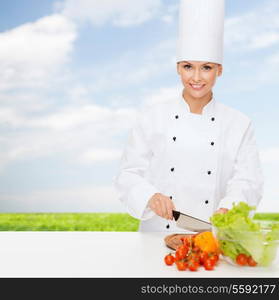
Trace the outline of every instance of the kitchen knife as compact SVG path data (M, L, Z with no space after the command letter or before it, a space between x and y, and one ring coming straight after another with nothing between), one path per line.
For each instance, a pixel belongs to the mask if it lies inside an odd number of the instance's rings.
M207 222L202 220L177 211L173 210L173 216L176 222L176 225L181 228L189 230L195 232L211 231L211 223Z

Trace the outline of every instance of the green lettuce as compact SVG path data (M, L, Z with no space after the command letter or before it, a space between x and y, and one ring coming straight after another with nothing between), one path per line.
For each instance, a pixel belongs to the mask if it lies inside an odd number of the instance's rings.
M234 261L239 253L243 253L253 258L260 266L269 266L274 259L276 255L279 238L279 224L273 224L269 230L264 230L259 222L253 220L250 216L256 208L254 206L250 206L244 202L236 203L234 203L232 208L225 214L214 214L211 218L212 225L217 229L215 233L220 245L220 247L223 253Z

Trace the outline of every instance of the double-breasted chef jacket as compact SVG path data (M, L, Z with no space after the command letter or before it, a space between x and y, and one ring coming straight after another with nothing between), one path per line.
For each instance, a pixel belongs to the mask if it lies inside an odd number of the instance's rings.
M155 214L147 205L150 198L156 193L161 193L171 198L177 210L192 216L208 221L214 212L220 207L231 208L233 202L245 201L250 205L257 206L262 197L263 185L263 177L258 152L251 121L246 115L217 101L213 98L203 109L202 114L191 113L188 105L182 96L170 102L151 105L141 111L129 138L120 163L120 170L115 179L115 186L119 193L120 199L125 204L130 215L141 220L139 230L146 231L187 232L188 231L177 227L175 221L165 219Z

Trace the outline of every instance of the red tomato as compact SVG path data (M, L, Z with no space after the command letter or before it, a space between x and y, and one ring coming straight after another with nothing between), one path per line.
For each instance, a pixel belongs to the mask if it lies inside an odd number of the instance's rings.
M236 263L242 266L243 266L247 265L248 261L247 263L248 258L247 258L246 254L240 253L242 254L239 254L236 258Z
M213 270L215 265L214 261L210 259L206 259L204 263L204 266L205 270Z
M187 269L187 262L186 262L182 260L178 260L180 261L176 261L176 264L177 268L179 271L183 271Z
M190 260L197 262L198 264L200 261L200 255L197 253L192 252L189 256L188 258L190 262Z
M191 237L187 236L188 237L184 237L183 240L183 244L186 246L190 247L191 241Z
M186 245L182 245L178 248L184 249L182 250L186 252L186 254L187 254L189 250L189 247Z
M168 265L172 265L174 262L174 257L170 254L169 254L165 256L164 260L167 266Z
M248 265L253 267L257 265L257 262L251 257L253 256L249 256L247 260Z
M210 254L208 257L209 261L210 260L215 264L218 262L219 258L220 257L216 254Z
M206 252L201 252L200 255L200 263L201 265L204 264L205 261L208 257L208 253Z
M188 263L188 267L190 271L196 271L199 267L200 266L198 262L196 260L192 260L192 258Z
M200 252L200 248L198 246L194 246L192 250L193 252L198 253Z
M188 250L187 246L183 245L182 245L178 247L176 251L175 256L178 260L184 259L186 257Z

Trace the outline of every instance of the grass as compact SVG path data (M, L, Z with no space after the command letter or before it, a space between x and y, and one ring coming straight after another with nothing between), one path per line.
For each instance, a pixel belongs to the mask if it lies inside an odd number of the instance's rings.
M137 231L139 224L138 220L125 213L2 213L0 216L0 231ZM279 213L255 213L255 219L267 221L279 221Z
M138 229L139 221L124 213L2 213L0 216L0 231L137 231Z
M279 213L256 213L254 217L254 218L258 220L269 221L278 221L279 223Z

